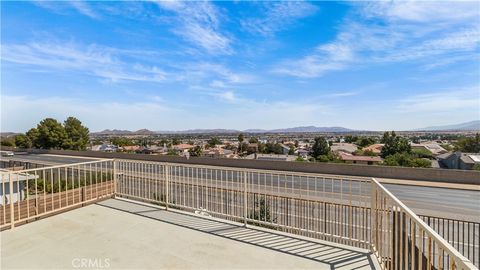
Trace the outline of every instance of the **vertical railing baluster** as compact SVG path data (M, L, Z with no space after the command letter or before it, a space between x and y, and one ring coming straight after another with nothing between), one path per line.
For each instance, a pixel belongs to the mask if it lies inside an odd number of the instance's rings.
M245 170L243 173L243 187L244 185L243 191L244 199L243 208L244 222L244 226L247 227L247 217L248 213L247 206L247 173Z
M165 195L166 199L165 203L166 209L168 212L169 200L169 184L170 170L170 166L171 165L167 164L165 166L165 188L166 192Z
M115 159L112 161L113 165L113 197L116 198L117 194L117 188L118 190L117 184L118 186L117 171L117 160Z
M10 209L10 218L11 228L12 230L15 226L14 218L14 208L13 189L13 181L12 174L10 173L8 173L9 185Z

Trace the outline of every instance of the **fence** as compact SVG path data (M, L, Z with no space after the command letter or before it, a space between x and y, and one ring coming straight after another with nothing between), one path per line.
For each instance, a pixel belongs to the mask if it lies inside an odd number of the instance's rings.
M372 235L371 242L372 250L380 262L382 269L476 269L473 264L456 250L443 238L416 215L377 181L373 178L372 183L372 228L371 226Z
M161 205L167 208L174 208L257 226L261 226L290 233L368 249L377 256L382 269L476 269L474 265L374 179L346 177L328 177L320 174L209 166L126 160L104 160L4 173L2 173L2 194L9 189L9 201L2 202L1 226L10 227L46 215L114 195L140 201ZM476 252L474 239L472 252L467 248L467 256ZM459 237L448 239L454 244L459 241ZM479 257L472 256L472 261Z
M433 229L443 238L448 242L458 251L472 262L478 268L480 265L480 223L471 221L467 221L447 218L419 215L419 216L427 225Z
M163 205L193 211L200 211L204 214L235 221L265 226L288 232L360 247L368 248L369 235L369 180L359 179L327 178L313 174L309 174L216 167L195 165L183 165L136 161L125 161L119 160L117 165L118 177L117 195L133 199L138 199ZM320 202L317 198L324 198Z
M89 203L108 196L112 196L114 191L113 178L113 160L96 161L80 163L16 171L1 171L0 196L0 228L3 229L27 222L44 216L49 215L74 207Z

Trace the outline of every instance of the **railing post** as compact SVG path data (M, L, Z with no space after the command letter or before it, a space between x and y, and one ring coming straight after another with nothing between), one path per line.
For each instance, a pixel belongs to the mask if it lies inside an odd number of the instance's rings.
M165 203L166 209L168 212L169 196L169 183L170 169L170 165L166 164L165 167L165 185L166 183L165 190Z
M377 202L376 197L377 193L376 188L377 190L376 184L373 178L372 177L371 184L371 196L370 207L371 211L370 216L370 244L372 252L375 252L377 242L375 241L377 221L376 222L375 214L377 210Z
M117 183L118 185L117 178L117 161L115 158L113 161L113 182L114 188L113 195L115 199L117 192Z
M247 173L245 170L243 174L244 190L244 201L243 205L244 211L244 226L247 227L247 218L248 214L247 205Z
M14 211L13 194L13 181L12 174L10 173L8 173L9 183L10 202L10 217L11 229L13 229L15 227L14 222Z

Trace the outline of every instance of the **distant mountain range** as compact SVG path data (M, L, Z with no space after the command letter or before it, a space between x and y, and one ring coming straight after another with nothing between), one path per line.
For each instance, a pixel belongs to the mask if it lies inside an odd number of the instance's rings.
M249 133L305 133L312 132L310 133L321 132L351 132L355 130L342 127L323 127L307 126L298 127L281 129L271 129L273 130L259 129L236 130L232 129L197 129L178 131L151 131L147 129L143 129L135 131L113 129L113 130L108 129L98 132L93 132L92 135L144 135L167 134L211 134L242 133L240 132Z
M136 131L113 129L107 129L97 132L92 132L91 135L118 135L116 136L125 135L146 135L169 134L221 134L244 133L323 133L337 133L360 132L378 132L380 131L355 130L343 127L327 127L305 126L296 127L279 129L248 129L244 130L228 129L195 129L179 131L153 131L146 129L141 129ZM471 121L458 124L439 126L432 126L411 130L409 131L480 131L480 120ZM1 132L0 136L6 137L21 133L11 132Z
M281 129L264 130L262 129L250 129L244 130L244 132L249 133L305 133L312 132L310 133L317 132L349 132L354 131L354 130L342 127L326 127L304 126L300 126L302 127L297 127Z
M441 126L433 126L417 129L414 130L417 131L480 131L480 120L476 120L474 121L466 122L458 124L447 125Z
M168 134L220 134L245 133L322 133L320 132L337 133L358 132L361 130L355 130L342 127L327 127L305 126L298 127L277 129L248 129L244 130L226 129L195 129L179 131L153 131L146 129L142 129L135 131L113 129L113 130L108 129L98 132L93 132L92 135L145 135ZM480 120L473 121L457 124L441 126L433 126L411 130L412 131L471 131L480 130Z

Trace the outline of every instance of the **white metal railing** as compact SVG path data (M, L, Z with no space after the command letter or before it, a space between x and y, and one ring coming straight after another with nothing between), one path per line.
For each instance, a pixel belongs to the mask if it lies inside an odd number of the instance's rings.
M4 181L4 172L1 187L5 198L7 185L13 192L8 195L10 202L2 202L0 226L11 227L26 221L86 203L113 196L148 202L170 208L174 208L251 225L261 226L286 232L348 245L370 249L377 257L382 269L476 269L474 265L464 257L419 218L375 179L356 177L333 177L329 175L213 166L178 164L130 160L103 160L12 172L6 173L8 181ZM15 190L20 191L18 199L14 199ZM30 176L22 180L21 174Z
M322 175L236 168L162 163L141 161L117 160L117 196L151 202L170 207L193 211L201 209L212 216L245 223L260 225L288 232L366 248L369 248L370 192L370 180L359 178L339 178Z
M372 178L372 229L372 239L371 244L373 252L379 260L382 269L476 269L476 267L466 258L456 250L444 239L424 222L412 211L376 180Z
M53 214L70 208L91 202L110 196L114 195L113 172L114 162L113 158L108 160L102 160L24 170L14 171L2 171L0 175L1 176L0 189L0 228L13 228L16 224L21 224L40 217Z

